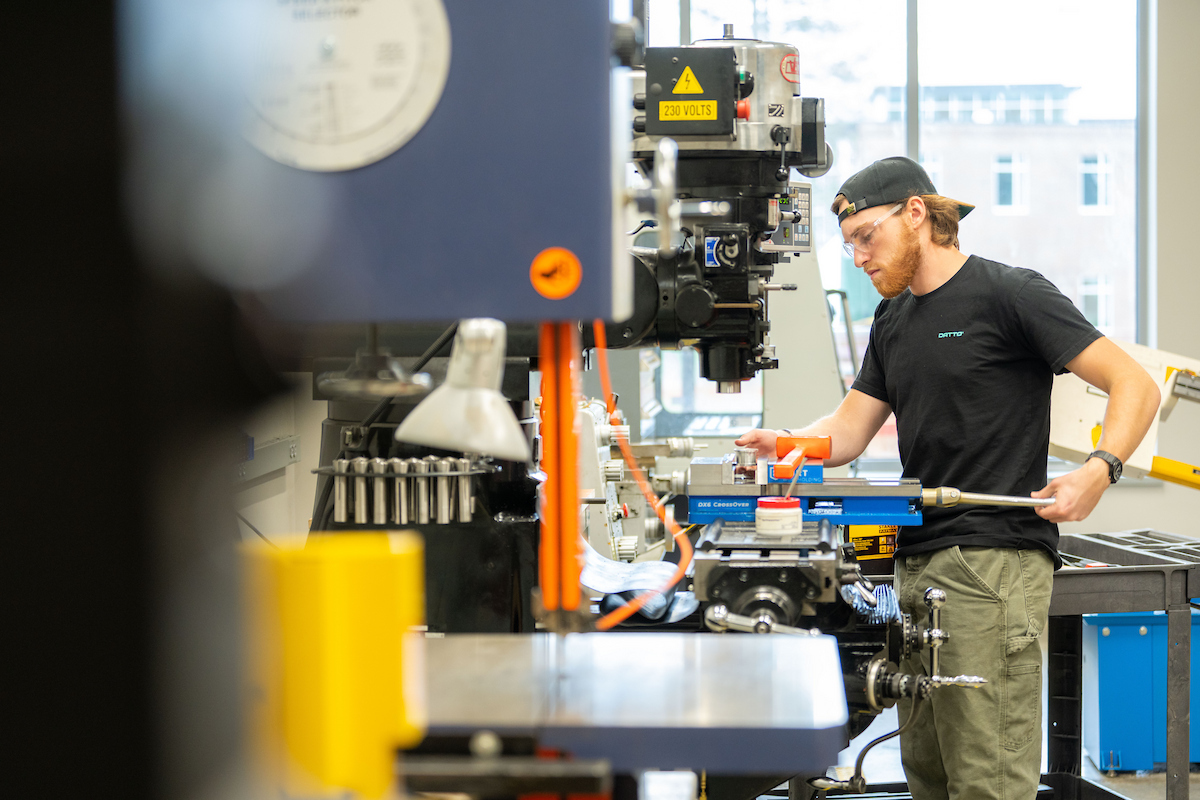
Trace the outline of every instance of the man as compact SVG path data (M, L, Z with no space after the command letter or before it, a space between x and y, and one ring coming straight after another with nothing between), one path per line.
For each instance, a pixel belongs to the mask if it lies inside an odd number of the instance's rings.
M989 680L985 688L944 688L919 706L915 727L901 739L902 761L914 799L1035 798L1040 773L1041 653L1037 640L1046 626L1053 570L1060 566L1057 523L1085 519L1146 433L1159 404L1158 386L1135 361L1088 323L1072 303L1041 275L959 252L958 223L973 207L938 195L924 170L911 159L896 157L876 162L844 182L834 203L848 252L881 294L861 372L837 410L794 434L832 436L831 467L856 459L891 413L895 412L903 474L929 487L950 486L966 491L1055 498L1054 504L1034 509L968 506L924 510L924 525L900 530L895 557L896 586L903 611L922 618L924 588L937 585L949 595L942 622L950 637L941 650L943 675L976 674ZM1078 469L1046 483L1052 376L1068 369L1109 396L1098 450ZM736 443L773 455L777 431L750 430ZM902 665L907 672L928 672L928 654ZM901 702L898 714L905 720L912 705Z

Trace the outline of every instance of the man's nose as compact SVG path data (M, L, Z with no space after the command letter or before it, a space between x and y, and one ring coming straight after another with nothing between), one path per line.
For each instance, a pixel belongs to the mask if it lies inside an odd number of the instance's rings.
M854 254L854 262L856 267L861 268L865 268L865 265L868 259L868 254L865 252L856 248Z

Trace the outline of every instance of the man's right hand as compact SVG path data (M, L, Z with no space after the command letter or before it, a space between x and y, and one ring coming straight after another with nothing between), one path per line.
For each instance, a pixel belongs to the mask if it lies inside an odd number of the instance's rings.
M755 449L759 458L776 456L777 431L768 429L752 429L734 442L736 446Z

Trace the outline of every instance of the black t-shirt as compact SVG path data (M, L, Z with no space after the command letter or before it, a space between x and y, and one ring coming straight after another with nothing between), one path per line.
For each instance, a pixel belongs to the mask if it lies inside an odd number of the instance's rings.
M963 491L1025 496L1045 486L1053 375L1065 372L1065 365L1102 335L1055 286L1039 274L971 256L954 276L938 289L919 297L907 292L878 304L862 368L852 388L888 403L895 412L903 477L919 479L924 487L952 486ZM1058 527L1027 508L960 506L948 509L925 509L924 524L900 529L896 558L956 545L1043 548L1062 566L1057 553Z

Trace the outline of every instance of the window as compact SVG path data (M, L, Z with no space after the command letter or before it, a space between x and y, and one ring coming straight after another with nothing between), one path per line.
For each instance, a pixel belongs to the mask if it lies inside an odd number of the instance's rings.
M1079 288L1080 307L1086 319L1108 336L1111 332L1112 326L1113 289L1108 276L1086 276L1081 278Z
M1081 155L1080 162L1080 212L1087 214L1111 214L1113 210L1111 194L1112 165L1107 154Z
M909 153L905 121L919 119L919 153L940 193L979 206L960 231L963 251L1041 272L1070 295L1096 325L1114 337L1134 341L1137 335L1136 156L1137 0L1091 0L1087 3L1046 3L1042 0L1010 0L1006 4L932 0L909 4L886 0L863 0L855 6L811 0L655 0L650 4L658 16L689 8L691 39L720 38L723 23L734 23L736 36L792 43L800 50L801 93L826 99L827 139L836 154L832 171L813 182L815 210L827 209L840 182L878 157ZM846 291L858 355L864 351L877 295L867 278L840 251L840 233L831 214L814 214L814 245L825 288ZM913 108L904 82L907 12L915 8L919 48L913 55L921 82ZM848 351L840 300L833 303L839 358L847 375L856 370ZM793 346L776 342L781 361L788 358ZM962 37L964 30L987 30L987 37ZM686 357L685 353L668 353L665 360Z
M690 347L674 351L661 351L659 364L648 363L643 366L654 370L655 394L662 408L648 420L643 418L641 431L643 438L659 438L671 436L709 437L735 437L761 424L763 401L761 375L742 383L740 393L722 394L717 392L717 384L700 377L700 354Z
M1028 214L1028 190L1027 167L1022 156L1014 154L996 155L993 162L994 186L993 200L995 213L1000 214L1020 215Z
M929 176L931 181L935 187L941 186L943 177L941 156L937 154L932 154L922 153L919 162Z

